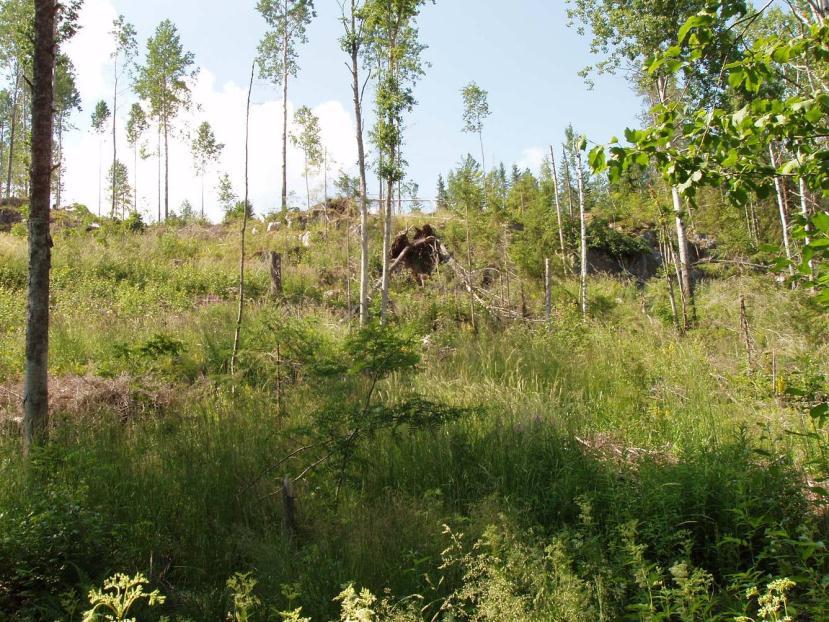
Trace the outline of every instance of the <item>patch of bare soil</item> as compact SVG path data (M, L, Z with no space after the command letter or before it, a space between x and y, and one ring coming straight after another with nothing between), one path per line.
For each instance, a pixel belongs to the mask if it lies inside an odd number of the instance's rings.
M173 386L138 386L131 377L124 375L114 378L68 375L70 376L50 377L49 383L50 401L50 416L78 419L103 413L113 413L121 420L126 422L159 412L174 402L176 391ZM15 427L20 423L22 416L22 402L23 388L21 382L0 385L0 428Z

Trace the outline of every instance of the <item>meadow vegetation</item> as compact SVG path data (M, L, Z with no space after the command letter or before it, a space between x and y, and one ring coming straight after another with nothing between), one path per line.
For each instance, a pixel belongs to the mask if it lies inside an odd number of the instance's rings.
M394 278L392 326L357 329L344 296L345 226L311 224L311 245L304 247L297 232L266 233L261 222L249 240L248 308L237 375L227 372L235 322L238 228L205 224L167 225L136 232L110 222L95 232L68 228L55 236L51 362L53 392L64 396L53 412L52 442L24 461L15 422L24 334L25 239L0 234L0 404L7 403L0 439L0 607L8 620L79 620L93 605L86 592L116 573L140 574L167 599L137 598L132 612L140 619L216 620L228 613L236 620L463 620L642 620L783 619L783 609L805 621L829 616L827 597L826 435L817 405L825 399L828 319L805 290L791 291L767 276L719 266L699 282L697 327L683 336L673 326L662 278L644 284L603 277L591 278L592 317L580 319L575 279L556 278L551 323L543 322L543 281L530 274L515 277L513 302L525 306L526 319L500 319L484 313L473 330L465 295L445 266L421 289L402 273ZM284 300L270 297L265 249L288 249ZM747 301L751 357L740 327L739 295ZM456 224L449 214L410 218L411 224L442 219L448 238Z

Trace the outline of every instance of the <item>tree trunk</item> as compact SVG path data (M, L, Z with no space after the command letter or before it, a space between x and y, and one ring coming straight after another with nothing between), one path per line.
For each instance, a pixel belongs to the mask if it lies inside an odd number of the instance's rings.
M205 175L206 174L202 173L201 178L201 218L203 221L205 217L204 214L205 214L204 209L204 189Z
M169 132L168 121L165 117L164 122L164 164L165 168L164 173L164 220L167 221L169 217L169 136Z
M787 260L790 262L789 270L790 274L794 271L792 262L793 258L790 241L788 219L785 202L783 194L784 190L780 178L775 173L774 178L774 182L779 213L781 223L784 248ZM769 152L771 165L775 170L777 167L776 158L774 152L773 145L769 144Z
M161 223L162 217L161 219L162 210L161 212L162 200L162 182L161 159L161 124L159 120L158 131L157 154L157 195L158 205L157 222Z
M305 169L304 173L306 189L306 201L307 209L310 213L311 206L310 201L310 191L308 171L308 162L307 151L305 154Z
M555 203L556 211L562 262L563 262L566 267L566 251L564 234L563 229L563 222L559 191L558 175L553 147L552 144L550 148L551 160L551 167L554 185Z
M57 163L54 170L57 175L57 179L55 195L55 207L60 209L62 200L62 182L63 160L63 122L64 112L62 112L58 115L57 122L57 137L58 141L57 158Z
M282 213L287 212L288 207L287 200L287 153L288 131L288 105L287 101L288 93L288 46L287 23L286 25L283 44L283 65L284 69L283 76L283 122L282 145L282 184L281 205ZM285 14L287 15L288 8L286 1Z
M551 263L549 258L545 258L545 319L548 324L551 322L552 314L552 293L551 289L552 285L551 268Z
M584 186L581 151L576 148L578 189L579 199L580 229L580 298L582 315L586 318L588 311L588 297L587 274L588 269L587 252L587 235Z
M11 191L12 184L14 157L14 152L16 133L17 121L17 111L19 100L21 69L18 61L15 68L15 83L11 113L8 156L8 171L6 183L6 198L11 200L12 196Z
M671 187L672 197L672 201L675 218L679 259L679 269L681 277L680 287L683 305L691 309L691 318L696 317L694 298L693 284L689 248L683 217L682 202L678 187ZM686 317L686 324L685 329L689 328L688 323L690 318Z
M811 243L811 239L810 235L811 231L808 219L809 219L809 212L807 200L808 189L805 179L801 176L799 179L799 192L801 215L806 223L805 228L805 237L804 242L807 246ZM809 281L814 281L815 276L814 271L814 261L810 259L808 262L809 276Z
M103 147L103 137L99 135L99 177L98 200L98 216L100 217L102 214L102 169Z
M32 115L30 216L29 221L29 267L23 429L23 451L28 452L33 445L44 442L48 434L48 358L49 336L49 279L51 263L51 240L49 232L53 139L54 72L56 52L55 40L57 4L56 0L35 0L35 22Z
M562 149L564 170L565 183L567 191L568 203L568 214L570 218L573 218L574 209L574 205L572 191L572 184L570 176L570 166L565 147L563 145Z
M137 172L138 150L138 145L137 140L134 146L134 177L133 181L134 185L134 198L133 211L137 213L138 211L138 203L137 199L138 195L138 177Z
M111 205L111 217L114 218L116 210L116 179L115 170L117 159L117 111L118 69L118 58L117 51L114 60L114 86L113 99L112 122L113 159L112 164Z
M275 297L281 296L283 292L282 277L282 268L281 255L274 251L270 251L270 266L271 288L271 295Z
M389 271L390 259L389 255L391 246L393 197L393 181L390 177L386 182L386 192L384 209L383 228L383 250L382 273L381 312L381 324L385 326L388 320L389 290L390 275Z
M356 0L351 0L351 31L352 35L351 56L352 89L356 123L356 132L360 186L360 325L364 327L368 324L369 255L368 250L368 215L367 192L367 180L363 134L363 122L361 88L359 76L359 44L356 40L356 17L357 9Z
M235 375L236 365L240 343L244 308L245 260L245 253L246 231L248 218L249 190L248 174L249 160L249 138L250 106L256 63L252 63L246 109L245 134L245 187L241 233L240 250L238 301L238 307L232 354L230 365L230 374ZM279 284L281 288L281 260L279 266ZM274 257L279 256L272 252L271 259L273 268Z

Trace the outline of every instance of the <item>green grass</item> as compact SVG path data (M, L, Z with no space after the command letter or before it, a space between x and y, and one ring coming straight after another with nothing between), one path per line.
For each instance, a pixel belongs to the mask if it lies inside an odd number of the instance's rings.
M817 397L825 393L827 317L801 292L782 291L764 277L725 277L704 282L698 292L699 326L681 338L671 326L661 281L642 288L608 279L591 278L592 318L582 321L572 300L578 286L564 278L556 281L554 322L501 322L481 311L478 331L469 329L466 298L445 270L421 290L399 276L393 295L396 327L417 340L420 362L413 371L394 373L377 385L373 403L391 407L414 395L468 412L439 424L381 427L359 438L346 463L324 459L327 446L319 444L281 463L293 450L325 440L325 429L363 385L320 369L356 330L348 325L342 287L345 246L341 230L314 231L314 245L303 249L290 233L285 303L279 307L267 294L268 271L256 252L287 245L282 233L268 238L262 228L250 239L247 311L238 376L227 376L235 317L238 233L211 228L153 229L142 235L107 234L56 237L50 364L58 382L69 375L120 378L142 404L163 393L162 406L125 410L105 401L55 415L52 443L26 466L12 425L0 437L0 620L73 620L64 607L114 572L144 573L169 601L139 619L221 619L231 606L226 580L237 572L254 572L262 604L255 619L279 619L272 611L299 606L315 620L332 619L339 607L332 600L349 581L418 605L427 620L441 604L486 620L710 620L748 613L744 589L787 575L798 583L789 597L815 620L826 614L829 562L820 543L829 535L826 516L805 493L804 482L819 476L825 434L812 435L805 407L788 389ZM0 381L15 387L23 354L25 241L0 235ZM283 526L282 479L322 460L296 487L298 532L290 537ZM757 361L750 374L737 314L739 294L746 296ZM542 314L540 282L527 276L511 286L514 306L521 286L532 318ZM678 563L707 587L688 587ZM458 538L455 549L444 525Z

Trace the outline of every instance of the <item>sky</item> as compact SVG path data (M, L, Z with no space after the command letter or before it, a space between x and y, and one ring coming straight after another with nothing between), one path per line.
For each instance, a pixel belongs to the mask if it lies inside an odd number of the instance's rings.
M595 143L605 142L636 122L642 106L622 76L598 76L591 91L577 72L593 62L587 39L568 26L565 0L440 0L425 6L419 19L421 41L428 46L423 55L428 65L414 92L418 104L406 120L404 156L408 163L407 177L418 184L420 197L433 199L438 175L447 173L467 152L480 159L478 136L462 133L461 88L472 80L489 92L490 117L486 120L483 137L487 166L501 162L537 170L552 144L559 144L569 123ZM225 147L221 161L205 178L205 212L213 221L222 217L215 190L219 173L228 172L238 195L244 191L244 114L251 63L266 26L250 0L86 0L80 18L81 30L66 48L76 67L84 109L73 116L74 130L65 136L66 166L64 203L81 202L97 212L100 172L105 176L112 156L111 137L94 135L90 128L90 115L98 99L112 101L111 22L121 13L137 27L141 60L145 55L146 41L160 21L169 17L178 27L184 48L194 53L197 73L192 86L194 109L178 118L178 131L170 147L170 208L176 212L186 199L199 211L202 182L194 173L190 151L191 136L200 122L208 121ZM320 118L323 142L329 153L329 185L340 170L356 173L356 142L347 58L337 45L341 30L338 0L317 0L317 16L308 30L308 43L300 48L300 73L288 86L289 116L298 106L309 105ZM281 184L281 89L257 77L252 95L249 185L255 213L264 214L279 207ZM137 178L140 210L154 217L157 204L158 165L154 158L139 162L137 172L123 132L119 130L119 158L129 166L131 183ZM306 205L302 152L290 147L288 162L288 183L292 206ZM118 126L124 127L129 106L135 98L126 87L119 95ZM312 202L323 197L323 175L311 178ZM370 180L370 193L377 193L377 180ZM365 106L371 108L370 91ZM107 205L106 188L101 201Z

